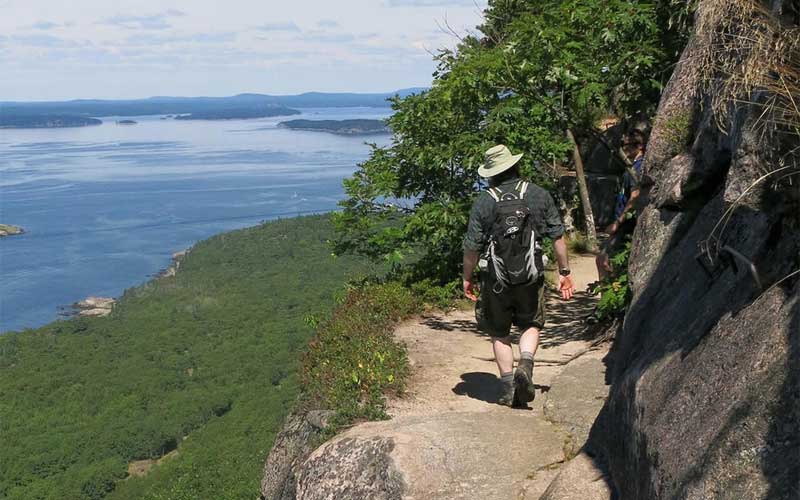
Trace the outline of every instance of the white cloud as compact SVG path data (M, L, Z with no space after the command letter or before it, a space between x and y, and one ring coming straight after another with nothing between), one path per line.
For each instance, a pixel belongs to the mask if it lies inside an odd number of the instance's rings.
M338 22L334 20L330 19L323 19L317 22L317 26L321 28L335 28L340 26Z
M149 15L116 15L101 22L105 24L122 27L128 29L159 30L166 30L173 26L168 22L168 18L183 17L185 13L175 9L170 9L160 13Z
M270 32L300 32L299 27L293 22L286 22L282 23L266 23L253 28L259 31Z
M60 24L47 21L40 21L33 24L29 27L30 29L48 31L46 30L50 30L63 26Z

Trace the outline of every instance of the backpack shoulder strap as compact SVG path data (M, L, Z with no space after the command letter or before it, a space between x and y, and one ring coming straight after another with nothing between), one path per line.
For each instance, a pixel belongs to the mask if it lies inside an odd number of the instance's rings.
M496 201L494 202L499 202L501 197L503 193L498 187L493 187L488 189L487 188L487 193Z

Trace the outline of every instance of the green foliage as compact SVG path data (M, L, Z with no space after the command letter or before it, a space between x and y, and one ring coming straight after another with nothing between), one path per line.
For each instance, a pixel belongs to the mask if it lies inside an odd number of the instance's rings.
M692 136L692 122L693 116L690 110L685 110L677 112L663 121L663 130L666 137L666 141L672 151L672 155L676 155L683 152Z
M632 294L628 279L628 262L632 245L629 238L622 250L610 258L610 263L612 268L611 272L606 278L602 280L600 285L597 289L601 297L598 303L596 314L597 318L601 320L620 316L624 314L631 299Z
M462 296L462 282L458 279L440 286L436 281L428 278L413 282L409 284L412 294L427 306L442 310L446 310L452 308L456 300Z
M156 280L127 291L108 318L79 318L56 322L38 329L0 336L0 498L32 500L50 498L88 499L108 497L161 499L254 498L257 494L263 461L284 416L299 394L298 376L301 353L314 332L303 318L328 314L333 307L332 293L366 267L349 256L332 260L327 242L333 233L327 216L280 221L221 235L197 244L184 260L177 276ZM142 478L125 479L129 461L159 457L177 448L178 453Z
M666 49L666 41L677 47L683 43L670 25L668 4L629 0L491 0L478 36L466 36L455 50L442 50L437 57L438 66L431 90L393 101L394 115L388 120L395 137L390 147L374 147L371 156L345 184L348 199L342 203L343 211L335 216L337 253L356 252L397 265L413 265L418 275L446 285L460 274L461 244L471 203L482 184L476 172L486 149L500 142L526 154L520 162L523 175L546 188L553 188L553 163L568 163L571 147L564 136L569 128L579 137L592 136L597 118L611 113L624 119L652 112L678 53Z
M385 395L403 392L408 367L405 349L394 341L392 333L395 324L418 310L420 304L407 288L396 282L352 288L329 319L319 324L316 337L310 344L303 361L303 381L306 396L313 406L336 411L332 426L337 427L362 419L372 420L385 418Z
M660 17L667 20L667 29L665 43L665 50L671 50L676 53L680 52L694 30L694 16L700 0L658 0L657 5Z

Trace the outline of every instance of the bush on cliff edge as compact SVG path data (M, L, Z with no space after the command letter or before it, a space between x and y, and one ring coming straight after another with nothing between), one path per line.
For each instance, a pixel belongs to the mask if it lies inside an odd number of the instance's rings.
M323 322L308 318L317 328L317 334L304 356L302 377L306 396L310 405L335 411L335 416L331 423L334 429L358 420L373 420L385 418L385 395L402 393L408 373L408 364L405 348L394 341L392 333L396 324L419 310L420 303L409 289L395 282L350 288L332 316Z

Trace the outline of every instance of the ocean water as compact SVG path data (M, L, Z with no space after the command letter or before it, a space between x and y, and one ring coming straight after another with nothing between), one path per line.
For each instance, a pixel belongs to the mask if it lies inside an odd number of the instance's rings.
M277 128L278 121L297 118L320 119L385 118L391 110L382 108L307 108L301 116L231 121L178 121L149 117L134 118L138 125L116 126L114 118L106 118L102 126L70 129L0 130L0 222L24 227L26 234L0 239L0 333L40 326L58 318L61 309L90 295L118 297L125 289L145 281L169 265L172 254L219 232L250 226L269 219L333 210L344 195L341 183L370 152L366 142L389 143L390 136L350 137Z

